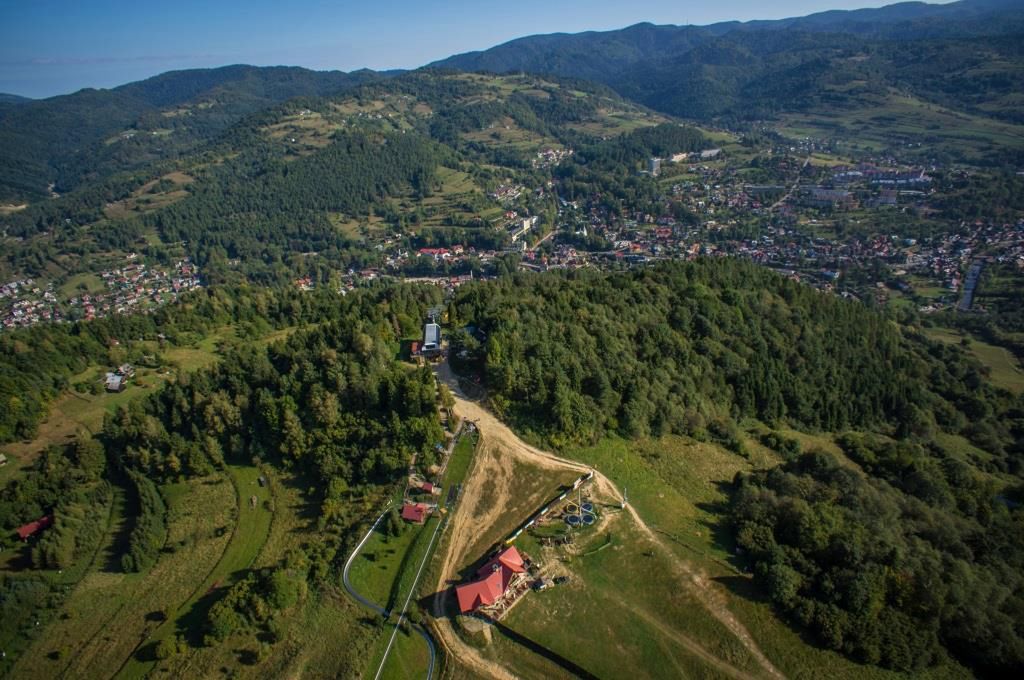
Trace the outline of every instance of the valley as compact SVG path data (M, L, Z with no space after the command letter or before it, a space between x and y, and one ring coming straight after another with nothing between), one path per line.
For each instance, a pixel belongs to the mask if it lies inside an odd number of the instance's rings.
M136 82L38 99L0 94L0 678L760 678L1009 678L1024 662L1024 125L1020 112L1024 13L1010 0L958 0L696 26L638 23L623 29L531 35L415 68L345 71L239 65L169 71Z

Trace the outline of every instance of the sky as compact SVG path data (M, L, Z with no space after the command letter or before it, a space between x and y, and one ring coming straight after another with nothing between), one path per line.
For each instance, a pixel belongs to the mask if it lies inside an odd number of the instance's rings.
M238 64L301 66L321 70L414 68L456 53L487 48L521 36L542 33L616 29L644 21L660 24L707 24L719 21L784 18L825 10L882 6L885 0L778 0L772 4L757 0L549 0L380 0L372 2L304 0L300 2L257 0L134 0L0 0L0 92L37 98L72 92L85 87L108 88L171 70Z

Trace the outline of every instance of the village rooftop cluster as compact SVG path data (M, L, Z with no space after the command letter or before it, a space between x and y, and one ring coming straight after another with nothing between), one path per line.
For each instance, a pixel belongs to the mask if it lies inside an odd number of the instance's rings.
M76 293L69 297L62 296L53 283L40 284L31 279L22 279L9 282L0 287L0 324L4 328L24 327L47 321L56 322L90 319L135 311L147 311L176 300L179 295L202 285L198 269L187 257L178 261L170 271L138 262L138 255L128 255L129 264L97 274L103 285L103 291Z

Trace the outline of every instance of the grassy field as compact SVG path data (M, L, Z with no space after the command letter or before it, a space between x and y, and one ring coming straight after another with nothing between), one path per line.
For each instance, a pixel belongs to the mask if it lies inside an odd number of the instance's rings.
M884 95L863 94L855 107L817 110L807 113L783 114L779 130L782 134L793 137L840 138L856 142L867 148L883 149L895 144L904 146L909 143L921 143L923 149L938 145L958 153L968 160L983 160L990 151L999 148L1024 148L1024 127L987 118L950 110L892 91Z
M68 298L80 295L84 293L92 294L96 294L105 290L106 286L102 279L95 274L87 273L81 273L71 277L58 288L59 295L65 298Z
M390 561L390 577L388 599L375 601L386 606L392 613L377 640L373 651L368 658L367 673L375 673L380 664L393 632L393 626L409 595L422 562L427 555L427 550L440 518L435 516L421 527L407 528L403 535L411 534L408 544L402 551L397 551ZM428 650L423 639L412 631L400 631L385 663L385 668L391 677L414 677L424 673L429 661ZM425 580L417 584L418 590Z
M13 671L13 677L110 677L116 674L167 615L193 595L197 586L196 573L209 573L220 560L229 540L235 507L231 485L223 478L211 477L173 485L165 490L168 503L168 549L150 571L139 574L121 572L118 559L123 548L125 526L120 517L112 528L95 567L70 593L60 616L19 660Z
M71 442L79 432L96 433L101 428L105 415L114 412L134 399L151 394L172 377L173 373L142 369L121 393L102 393L97 395L67 392L56 399L32 440L5 444L0 449L10 459L10 463L0 469L0 484L4 484L28 465L47 447ZM167 352L168 358L181 361L182 367L190 370L210 365L217 357L207 350L189 349L178 349ZM78 380L90 379L102 373L102 367L96 366L71 379L72 384Z
M584 533L572 552L541 548L524 541L522 547L549 568L570 575L570 583L538 593L528 593L501 623L509 629L594 674L603 677L669 678L698 676L708 669L707 654L747 673L757 673L756 662L736 639L700 605L688 588L679 586L668 559L643 536L633 531L629 517L608 508L604 513L616 513L600 532ZM609 548L582 556L610 540Z
M153 630L139 646L143 653L132 657L121 670L119 678L141 678L152 672L156 662L147 651L165 637L177 634L193 635L201 629L207 610L213 599L209 596L219 589L229 587L244 576L259 554L269 535L273 514L268 507L272 499L270 486L259 485L260 470L251 466L229 465L227 470L235 495L234 504L237 514L234 519L229 541L216 565L207 572L197 571L194 576L202 576L205 572L205 578L196 579L197 586L191 596L173 611L167 611L167 620Z
M971 336L967 336L954 330L943 328L925 328L925 333L931 338L947 344L959 344L966 337L969 341L968 350L979 362L989 370L989 378L994 385L1017 394L1024 392L1024 372L1019 362L1010 351L1004 348L989 344Z
M381 673L381 679L386 680L406 680L413 678L423 677L429 664L429 651L421 636L404 624L400 629ZM381 636L380 647L386 646L391 633L388 627L386 635ZM368 666L375 672L379 661ZM379 654L376 659L380 658Z
M444 505L447 500L447 490L453 486L461 484L466 477L479 437L476 433L462 435L454 448L447 465L445 472L445 490L442 497Z
M315 677L351 677L366 657L363 648L371 643L372 626L365 623L365 614L329 585L325 590L311 590L306 599L293 608L279 612L274 616L282 636L276 643L268 643L265 636L254 637L252 630L242 630L221 643L210 646L190 646L187 651L153 666L149 677L215 677L226 672L239 677L275 677L309 675ZM175 625L178 634L193 629L205 615L206 608L226 586L247 569L277 566L290 550L317 541L321 536L317 528L317 506L307 495L311 481L299 475L282 474L265 466L261 469L269 484L264 488L255 483L255 469L242 466L236 479L245 499L245 506L232 542L223 558L201 589L202 597L182 613ZM248 498L254 490L272 500L274 509L268 527L258 515L247 522ZM210 591L211 579L223 585ZM254 540L265 531L265 540Z
M416 543L421 534L429 534L433 532L437 520L431 520L422 526L407 526L398 537L388 536L384 521L373 534L354 563L350 572L350 579L354 588L373 601L386 607L392 607L398 596L395 592L396 582L406 561L406 556Z
M571 583L539 593L528 593L502 622L513 634L494 629L485 656L522 672L523 677L571 677L573 664L602 677L720 677L724 674L765 675L744 646L709 612L707 599L696 602L686 583L673 574L672 559L652 547L615 508L603 510L610 518L571 551L560 553L527 537L520 545L556 573L569 574ZM717 594L712 598L745 626L761 649L786 677L893 678L904 676L853 663L842 656L807 644L796 631L778 619L747 577L731 563L731 541L717 514L727 499L725 486L737 471L775 464L775 454L749 440L750 460L713 445L676 437L635 442L608 439L593 447L572 451L572 456L597 467L628 493L630 503L673 551L676 566L683 564ZM826 436L800 436L803 445L835 450L835 444ZM964 672L962 668L950 666L928 671L921 677L950 678ZM531 645L544 649L543 654L530 650Z
M188 197L190 193L185 187L194 181L192 177L182 172L176 171L163 176L161 179L169 181L173 187L163 191L154 191L159 180L153 180L138 188L127 199L108 203L104 209L104 214L111 219L122 219L130 216L154 211L167 206Z

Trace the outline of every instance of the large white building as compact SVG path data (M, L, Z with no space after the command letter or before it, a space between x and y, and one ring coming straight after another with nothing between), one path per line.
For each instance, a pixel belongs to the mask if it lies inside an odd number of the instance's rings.
M424 327L424 335L423 344L421 348L421 353L425 356L435 356L441 352L441 329L439 325L435 323L427 323Z

